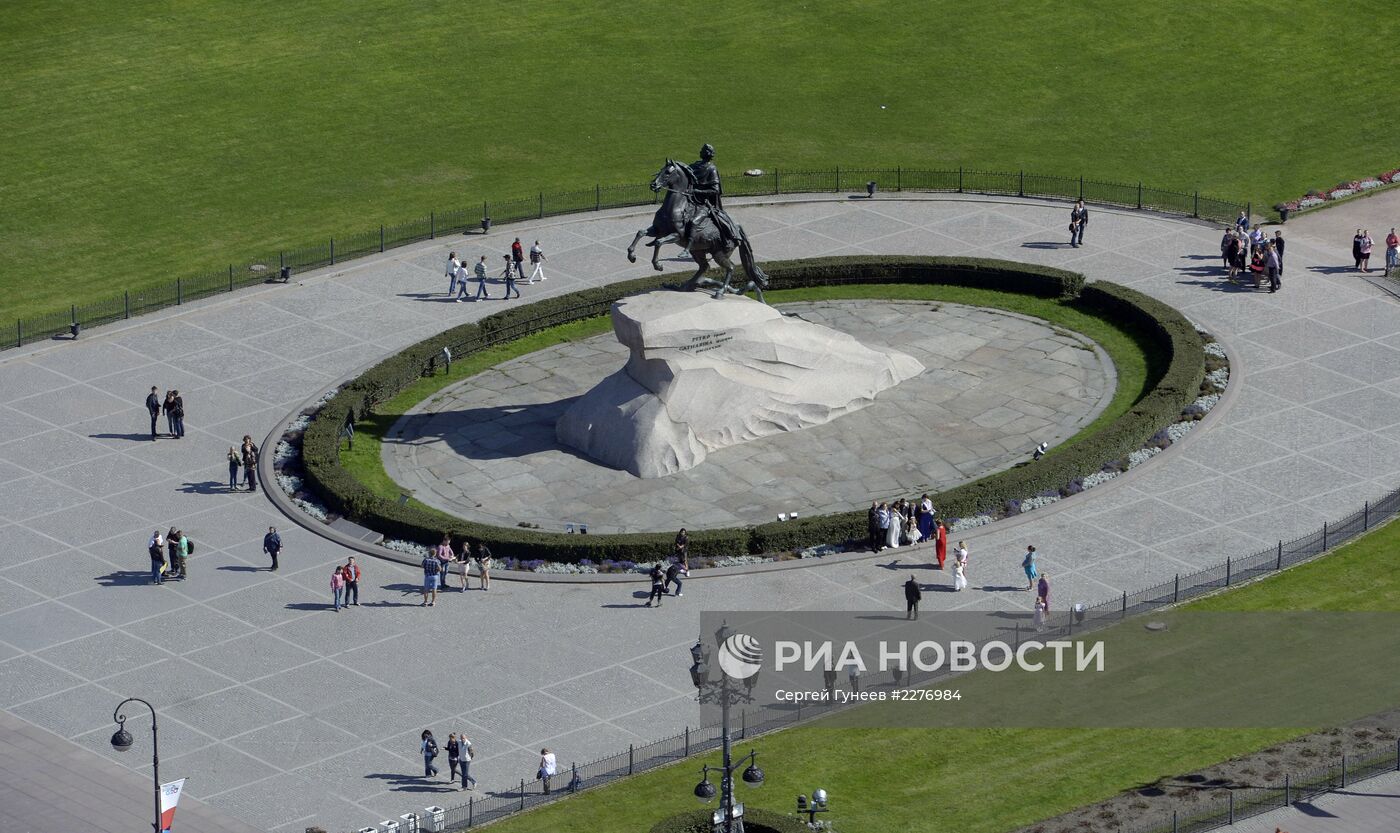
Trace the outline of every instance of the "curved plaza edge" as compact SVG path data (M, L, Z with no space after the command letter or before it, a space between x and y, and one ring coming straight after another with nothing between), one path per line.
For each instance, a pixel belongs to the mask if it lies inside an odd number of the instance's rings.
M340 543L290 527L281 573L261 572L260 534L283 517L275 497L221 494L222 449L259 424L280 435L288 410L402 347L458 322L467 306L433 302L445 288L440 265L450 247L478 254L539 237L556 270L547 283L524 291L552 293L648 273L621 254L643 212L624 210L559 218L413 246L310 274L293 286L257 288L31 350L8 353L0 366L5 424L15 431L0 449L9 476L4 544L0 678L0 708L130 768L107 747L113 694L152 694L161 710L163 771L190 775L190 796L262 830L353 829L433 803L455 804L460 794L410 797L367 775L414 771L412 738L420 724L464 727L485 741L477 775L486 789L506 788L532 769L540 744L562 752L559 759L585 761L695 725L697 715L686 669L700 609L887 609L898 605L909 550L791 563L739 576L716 571L660 610L635 610L634 589L611 584L510 582L490 593L446 594L443 612L410 607L415 569L384 559L367 564L366 608L333 618L322 571L346 556ZM1065 203L948 195L848 200L826 196L732 202L761 259L874 253L978 255L1060 266L1137 288L1174 306L1223 341L1233 367L1225 397L1196 430L1164 454L1081 496L964 534L972 549L968 592L926 594L929 608L1028 610L1027 594L1013 591L1025 542L1036 543L1057 604L1098 602L1308 532L1400 483L1400 306L1376 287L1330 267L1343 253L1291 233L1283 291L1277 294L1223 291L1216 267L1219 227L1132 211L1093 207L1084 249L1063 248ZM175 523L200 544L189 583L159 590L122 577L144 570L144 535ZM425 627L445 623L491 637L456 646L479 675L451 708L401 689L411 676L429 692L458 678L420 638ZM190 438L143 443L140 399L152 383L189 388ZM119 645L136 658L115 669L92 655L97 645ZM56 552L68 562L62 583L31 563ZM365 735L352 737L328 725L351 713ZM950 576L920 569L922 579L945 590ZM535 633L590 633L589 639L537 639ZM236 725L210 703L238 703Z

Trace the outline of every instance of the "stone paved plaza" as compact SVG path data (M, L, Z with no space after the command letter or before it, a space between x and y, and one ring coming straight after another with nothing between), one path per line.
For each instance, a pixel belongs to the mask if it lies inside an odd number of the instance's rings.
M684 598L659 610L640 608L639 586L495 582L491 592L451 595L432 610L417 607L415 570L365 558L365 606L344 614L329 612L328 572L347 552L282 517L262 494L226 493L224 451L246 433L262 439L311 396L404 345L503 305L443 303L446 250L499 257L514 236L541 240L550 257L548 282L523 288L527 300L648 273L622 256L643 213L618 211L567 217L412 247L82 335L0 355L0 705L9 715L60 735L76 778L118 765L141 772L149 751L137 720L137 748L121 758L109 748L112 708L125 696L144 696L161 711L162 777L189 777L188 792L214 810L263 830L300 833L312 821L337 832L464 796L419 782L418 730L468 731L481 753L474 770L483 792L506 791L532 773L540 746L555 748L562 762L584 761L676 732L697 716L686 671L701 609L887 609L899 605L903 573L888 557L753 575L691 580ZM968 197L848 199L828 196L732 202L761 259L882 252L1000 257L1063 267L1132 286L1176 306L1222 339L1234 362L1233 390L1204 427L1164 454L1101 488L970 535L969 592L926 594L926 609L979 608L1029 613L1026 594L1014 590L1024 544L1035 543L1060 600L1096 602L1308 532L1400 483L1400 306L1378 288L1335 267L1348 262L1345 239L1322 247L1292 222L1283 291L1275 295L1236 290L1220 280L1217 229L1147 214L1095 209L1084 249L1065 247L1066 204ZM147 585L146 537L175 524L198 544L189 582L158 588ZM186 439L149 442L141 402L150 385L181 389L188 410ZM258 541L269 524L280 525L287 545L280 573L267 573Z
M871 406L823 425L759 439L712 452L699 467L663 478L642 479L592 461L555 441L555 420L578 397L625 363L629 352L612 333L551 348L510 361L443 391L392 427L384 455L387 472L419 500L459 516L509 526L523 522L558 531L568 522L596 533L654 531L756 524L790 512L805 516L862 508L896 494L931 493L1026 460L1040 440L1057 443L1093 420L1114 396L1115 378L1111 361L1086 338L1009 312L924 302L842 301L783 305L783 312L854 336L867 345L901 351L921 361L926 372L880 394Z

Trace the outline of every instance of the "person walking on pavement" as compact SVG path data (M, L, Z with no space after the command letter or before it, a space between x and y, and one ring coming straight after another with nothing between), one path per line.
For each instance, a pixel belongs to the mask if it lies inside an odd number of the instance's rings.
M358 596L359 584L361 576L361 570L354 556L349 556L346 565L342 568L345 575L345 598L346 606L359 606Z
M555 754L547 748L542 748L538 774L538 778L542 781L544 794L548 795L551 791L551 778L557 774L557 762Z
M241 453L246 483L250 492L256 492L257 484L257 476L256 472L259 449L248 434L244 436L241 449Z
M1089 221L1089 215L1082 198L1075 203L1075 207L1072 209L1070 226L1072 246L1077 248L1083 244L1084 231Z
M538 240L536 240L531 248L529 253L530 261L533 265L533 269L527 283L533 284L537 276L540 281L546 280L543 270L543 264L547 259L544 254Z
M183 438L185 435L184 423L185 413L185 408L183 400L178 390L173 390L173 411L174 431L176 438Z
M1037 594L1038 600L1042 602L1047 613L1050 611L1049 598L1050 586L1048 580L1048 574L1042 574L1039 579L1037 586Z
M166 568L164 539L159 529L156 528L148 542L148 549L151 565L152 582L161 586L164 582L163 574Z
M458 259L455 251L449 253L446 269L445 276L449 278L449 289L447 294L449 298L457 294L458 286L461 275L461 263Z
M675 583L675 597L681 597L683 588L682 582L683 578L688 577L688 565L683 561L675 561L667 567L665 588L668 592L672 583Z
M424 778L434 778L438 773L438 769L434 766L433 761L439 753L438 746L430 730L424 729L421 735L420 751L424 759L425 773Z
M659 608L662 604L662 599L665 594L665 575L661 568L659 563L655 563L650 570L651 592L644 607L652 607L655 600L655 606Z
M492 566L492 554L490 549L484 541L479 541L475 549L476 556L475 560L480 573L481 587L482 591L489 591L490 577L490 570Z
M906 603L906 619L918 619L918 607L922 597L921 589L915 577L912 573L909 578L904 584L904 592Z
M474 789L477 780L470 775L470 765L475 755L475 751L470 739L463 732L458 735L459 751L459 768L461 775L461 789L467 790Z
M444 533L442 541L435 550L435 554L440 564L439 574L441 591L445 592L449 589L450 567L457 560L452 547L450 533Z
M279 566L278 562L278 558L282 548L282 541L275 527L270 526L268 532L264 537L263 542L263 551L270 556L271 562L270 571L277 571Z
M477 263L474 267L474 274L478 284L476 296L472 300L491 299L486 290L487 275L486 256L482 255Z
M1390 277L1392 272L1395 271L1400 264L1400 236L1397 236L1396 228L1392 227L1385 240L1386 247L1384 277Z
M421 563L424 575L422 592L423 601L419 606L434 606L440 583L440 576L441 562L435 553L429 552L423 559Z
M345 578L342 566L336 565L333 569L330 581L330 585L333 595L333 606L335 612L340 612L342 606L342 602L345 586Z
M456 733L450 733L446 745L446 750L448 755L449 771L449 782L455 782L459 767L459 762L460 748Z
M176 436L175 431L174 411L175 409L175 393L172 389L166 392L162 405L162 409L165 415L167 424L167 434L172 437Z
M145 404L150 416L150 430L152 442L157 439L157 424L159 416L161 412L161 401L158 395L158 388L153 385L146 399Z
M1025 590L1030 592L1035 586L1035 582L1037 577L1036 556L1036 550L1034 546L1028 546L1021 565L1026 576L1028 583Z
M511 264L515 272L521 280L526 279L526 276L523 270L524 254L523 247L518 237L514 239L511 248Z
M227 457L229 472L229 487L231 491L237 490L238 484L238 474L241 463L241 456L237 453L233 447L229 447Z
M1276 230L1272 242L1275 253L1276 253L1279 265L1279 275L1282 276L1284 267L1284 262L1285 240L1282 235L1281 230Z
M1369 261L1374 244L1373 240L1369 234L1369 230L1363 230L1362 237L1360 243L1361 267L1361 271L1369 273Z
M513 291L516 298L521 297L515 282L515 268L510 255L504 255L505 267L502 275L505 285L505 291L504 300L509 300Z

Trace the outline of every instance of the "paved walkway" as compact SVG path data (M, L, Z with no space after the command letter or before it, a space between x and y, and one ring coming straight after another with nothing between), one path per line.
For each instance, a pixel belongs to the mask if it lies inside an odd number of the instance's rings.
M1274 833L1277 829L1289 833L1392 833L1400 829L1400 773L1392 773L1364 781L1347 789L1326 794L1310 802L1302 802L1252 818L1228 828L1235 833Z
M782 305L784 312L856 337L865 345L902 352L920 361L926 371L879 395L869 406L825 424L722 448L693 469L660 479L641 479L597 463L555 440L555 420L581 395L626 364L629 353L612 332L519 357L440 392L394 424L384 455L385 468L394 481L413 490L416 499L458 516L508 526L526 522L552 532L583 524L594 534L740 526L768 522L782 512L810 516L864 508L895 493L933 493L1026 460L1040 440L1056 444L1092 421L1110 402L1117 386L1111 359L1086 338L1020 315L982 308L922 302L844 301Z
M445 251L496 254L514 237L543 240L555 268L547 285L524 288L534 298L647 273L623 260L622 250L646 217L619 211L556 220L412 247L304 277L297 283L248 291L23 352L0 353L0 671L0 704L8 713L134 768L141 762L109 751L111 707L124 696L146 696L162 711L162 773L190 778L190 795L262 830L298 833L311 822L341 831L463 796L418 782L417 732L467 730L482 754L474 773L489 792L531 775L540 745L580 762L674 732L697 717L686 669L700 609L887 608L899 602L902 571L887 570L888 559L692 582L682 602L647 611L627 587L506 583L419 609L413 572L385 562L366 563L366 606L336 615L327 610L329 568L347 553L280 517L262 495L226 494L224 451L246 433L260 437L307 397L393 350L496 306L441 303ZM1335 271L1337 250L1294 240L1281 294L1241 292L1218 280L1218 229L1143 214L1095 210L1084 249L1063 246L1066 205L968 197L859 200L818 198L734 204L761 258L888 252L993 256L1061 266L1133 286L1173 304L1224 339L1235 362L1237 391L1210 427L1113 483L971 536L971 592L931 594L933 606L1025 610L1026 594L1012 591L1025 542L1035 542L1060 599L1093 602L1309 531L1400 483L1400 306L1367 282ZM199 544L188 583L158 588L146 585L145 536L174 523ZM181 388L189 411L187 439L149 442L141 402L150 385ZM287 551L278 574L265 573L258 542L269 523L283 525Z

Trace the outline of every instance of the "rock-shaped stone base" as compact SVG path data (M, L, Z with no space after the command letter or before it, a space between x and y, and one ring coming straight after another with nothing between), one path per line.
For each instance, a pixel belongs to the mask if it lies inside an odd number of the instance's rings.
M612 306L612 320L618 339L632 351L628 363L575 402L556 422L557 440L602 463L644 478L660 477L699 465L709 451L776 433L820 425L870 404L878 393L922 372L923 364L904 353L865 346L847 334L780 314L776 309L744 297L713 298L706 294L660 291L625 299Z

